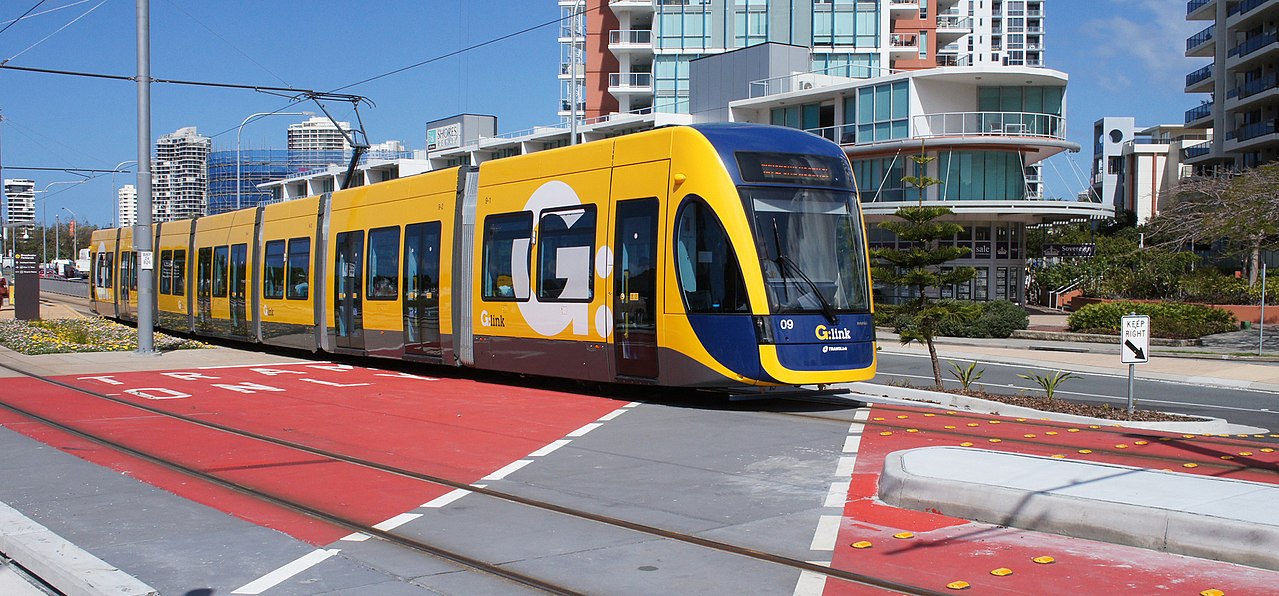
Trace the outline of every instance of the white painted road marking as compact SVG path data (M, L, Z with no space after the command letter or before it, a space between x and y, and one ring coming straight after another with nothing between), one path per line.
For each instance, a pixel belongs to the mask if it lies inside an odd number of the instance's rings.
M568 437L580 437L603 425L597 422L587 424L580 428L566 435Z
M398 527L415 519L422 517L422 514L410 513L403 513L398 515L373 526L376 530L389 531Z
M277 569L246 585L231 592L233 594L247 594L252 595L259 594L308 569L340 552L340 549L320 549L311 552Z
M852 482L848 480L833 482L824 503L825 507L837 508L842 508L847 501L851 483Z
M564 446L570 443L572 441L565 439L561 439L553 442L529 454L530 457L539 457L547 455Z
M461 489L456 489L448 493L421 505L421 507L428 508L441 508L471 493L472 491Z
M522 468L527 465L532 463L532 460L518 460L484 477L483 480L499 480L503 479L508 475Z
M608 421L614 419L627 411L627 408L620 408L616 410L599 418L599 421Z
M833 551L835 547L838 533L842 520L842 516L834 515L821 515L812 543L809 550L820 551Z

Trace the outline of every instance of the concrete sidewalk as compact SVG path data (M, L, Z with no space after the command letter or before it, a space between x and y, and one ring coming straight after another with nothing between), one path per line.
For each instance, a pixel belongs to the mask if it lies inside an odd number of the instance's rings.
M879 496L889 504L910 509L935 512L976 521L1157 550L1279 571L1279 519L1272 510L1279 495L1276 485L1103 463L947 446L916 448L888 454L879 484Z

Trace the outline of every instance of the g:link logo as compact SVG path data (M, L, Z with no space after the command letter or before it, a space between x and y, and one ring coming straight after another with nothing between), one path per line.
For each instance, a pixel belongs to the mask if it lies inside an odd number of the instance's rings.
M846 328L829 328L824 325L818 325L815 329L815 334L817 339L825 341L836 340L851 340L851 330Z
M480 318L481 326L486 327L505 327L504 315L490 315L486 310L481 312Z

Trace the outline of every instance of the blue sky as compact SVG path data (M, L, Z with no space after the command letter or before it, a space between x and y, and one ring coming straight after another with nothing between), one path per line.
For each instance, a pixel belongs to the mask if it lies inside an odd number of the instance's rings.
M556 19L560 11L553 0L391 0L358 3L317 0L306 2L191 2L151 0L152 77L331 90ZM1134 115L1139 125L1182 122L1184 111L1200 101L1183 93L1184 75L1207 62L1183 58L1185 39L1205 24L1184 21L1185 2L1175 0L1047 0L1047 65L1070 75L1067 119L1071 139L1082 146L1080 154L1052 158L1044 173L1050 195L1070 197L1083 188L1090 159L1092 122L1105 115ZM371 143L396 139L415 149L424 147L425 122L463 112L498 115L500 131L517 130L556 121L558 56L557 27L547 26L486 47L441 60L345 90L369 97L375 105L360 110ZM0 70L0 156L5 166L108 168L136 157L136 87L134 83ZM131 76L136 73L134 1L128 0L47 0L28 17L0 33L0 60L19 66ZM259 92L157 84L152 86L152 137L189 125L214 138L215 149L234 149L236 130L248 114L277 110L289 104L284 98ZM47 196L50 221L66 207L85 221L109 224L114 206L111 177L105 175L84 184L51 186ZM279 116L248 124L243 131L244 148L283 148L286 126L299 117ZM61 172L6 171L3 176L35 178L39 190L51 182L79 179ZM39 0L9 0L0 4L1 30ZM353 120L349 107L330 105L340 119ZM133 183L132 174L116 175L115 184ZM319 111L299 105L289 111Z

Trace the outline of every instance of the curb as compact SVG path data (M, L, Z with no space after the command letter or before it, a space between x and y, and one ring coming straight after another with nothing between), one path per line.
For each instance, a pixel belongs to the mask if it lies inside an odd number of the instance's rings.
M879 480L879 498L891 505L914 510L931 511L988 524L1014 527L1222 561L1279 571L1279 524L1260 513L1279 497L1279 487L1267 484L1110 464L945 446L918 448L889 453Z
M866 382L840 384L857 395L860 401L919 407L932 407L942 409L953 409L995 415L1043 419L1069 423L1113 426L1178 433L1199 434L1255 434L1268 432L1268 429L1235 424L1219 418L1211 418L1206 421L1162 422L1130 421L1097 418L1037 410L988 400L929 390L882 385Z
M99 596L108 595L131 596L158 596L159 592L130 575L90 554L5 504L0 502L0 551L39 578L67 596Z

